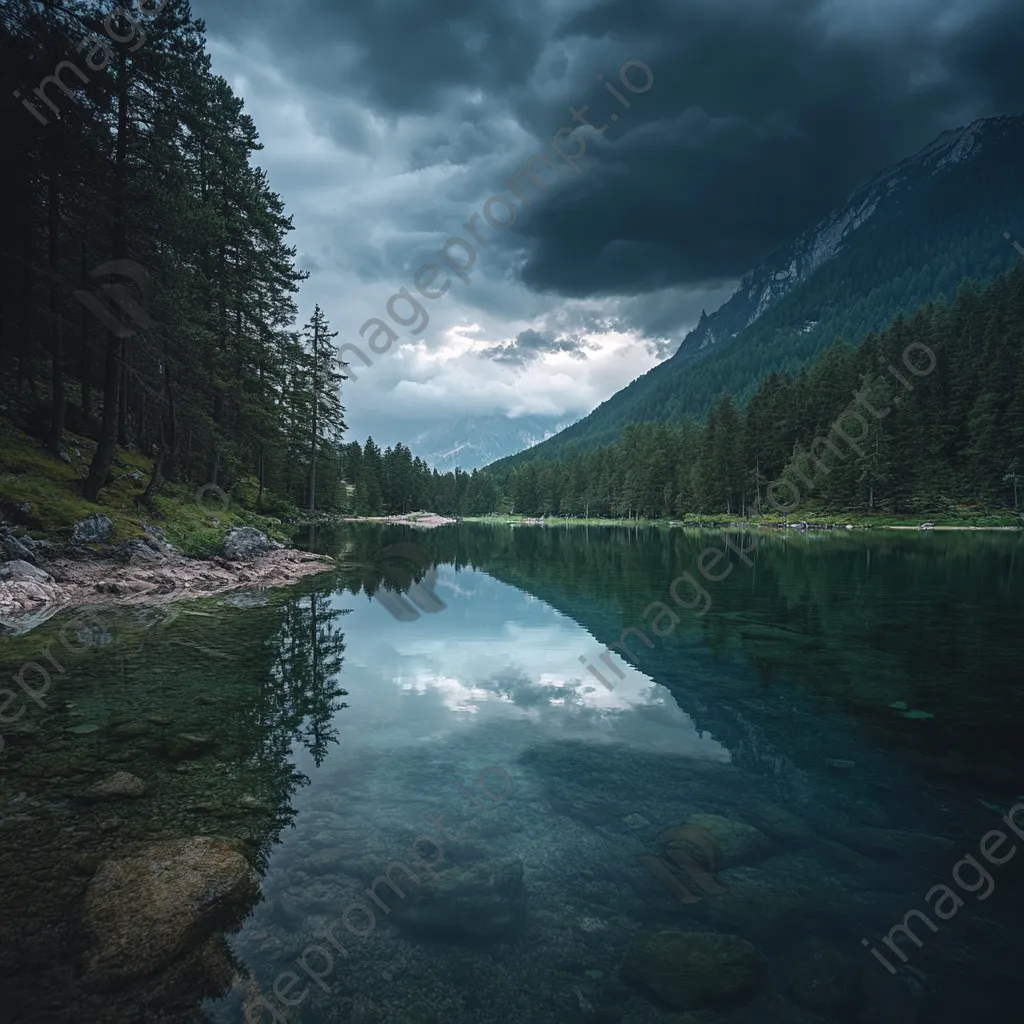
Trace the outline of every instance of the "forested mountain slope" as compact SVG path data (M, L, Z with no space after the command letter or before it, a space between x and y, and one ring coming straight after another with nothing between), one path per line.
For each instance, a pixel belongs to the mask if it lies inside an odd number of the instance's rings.
M719 310L703 318L672 357L620 391L579 422L530 450L493 465L500 470L539 457L560 458L573 443L586 450L616 441L630 422L678 423L688 416L704 417L718 393L729 392L741 401L748 399L760 380L771 371L795 371L839 337L858 345L870 331L883 329L897 312L909 312L941 294L951 298L962 280L971 277L986 283L1019 258L1003 233L1024 231L1024 194L1019 185L1024 162L1024 116L988 118L943 134L921 152L884 171L856 191L842 208L777 252L744 278L737 291Z
M678 425L630 424L619 442L587 451L572 449L559 459L534 458L518 466L486 472L507 510L521 514L664 519L696 512L711 515L790 514L802 519L819 512L937 516L946 518L995 510L1020 511L1024 471L1024 267L1018 266L981 290L975 281L963 282L953 303L929 302L910 317L899 314L883 333L872 332L858 349L838 341L796 375L775 371L765 376L744 409L726 392L713 403L704 425L689 419Z

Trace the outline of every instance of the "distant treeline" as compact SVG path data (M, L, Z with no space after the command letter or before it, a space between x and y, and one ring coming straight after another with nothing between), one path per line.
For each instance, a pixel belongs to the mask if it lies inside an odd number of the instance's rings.
M674 426L640 423L628 427L621 442L587 452L574 450L558 461L533 460L503 474L487 474L492 485L477 488L498 509L531 515L666 518L692 513L737 515L813 509L897 513L940 513L962 504L1016 509L1024 476L1024 271L1016 267L983 290L974 280L963 283L953 304L930 302L911 317L898 316L884 333L871 333L857 350L839 339L798 374L768 373L744 409L728 393L718 397L703 424L690 420Z

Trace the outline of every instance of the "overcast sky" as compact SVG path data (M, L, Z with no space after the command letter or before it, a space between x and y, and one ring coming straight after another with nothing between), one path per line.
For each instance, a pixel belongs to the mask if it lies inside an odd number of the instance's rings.
M926 144L941 131L993 113L1020 113L1024 91L1024 3L1013 0L323 0L193 0L194 13L206 20L214 68L244 98L266 148L258 157L294 219L300 266L312 273L299 295L303 320L319 301L342 342L356 343L374 362L368 369L351 356L357 377L343 392L351 434L393 444L431 420L472 413L541 414L576 419L671 353L702 311L720 306L746 271L835 206L866 177ZM457 236L474 247L467 283L440 261L438 251ZM373 352L358 330L372 316L385 320L400 337L383 355ZM521 175L518 200L508 182L538 152L552 161L533 164L545 190ZM403 287L420 301L430 323L403 300L387 303ZM451 243L446 252L453 266L471 262L466 249ZM418 279L433 300L416 291L417 269L432 263L443 268ZM577 126L569 109L584 107L592 128Z

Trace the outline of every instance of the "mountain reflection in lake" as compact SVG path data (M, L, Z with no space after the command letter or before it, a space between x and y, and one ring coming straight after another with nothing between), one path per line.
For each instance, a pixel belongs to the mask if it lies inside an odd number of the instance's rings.
M1017 802L1021 786L1020 539L998 534L764 536L749 566L707 586L713 604L702 618L682 611L677 628L650 647L635 642L636 666L616 656L609 690L584 667L666 595L715 535L688 531L460 526L427 532L359 524L306 539L343 560L338 572L285 591L195 601L170 620L163 609L120 608L105 615L105 641L66 658L43 702L7 726L0 762L3 1014L16 1021L556 1022L950 1022L1016 1007L1024 860L990 868L994 887L984 903L953 881L953 867L993 828ZM86 892L100 865L173 838L220 836L256 868L260 892L168 936L156 935L109 978L91 968L97 921L83 919ZM959 894L963 908L949 918L883 939L940 882ZM432 565L441 609L400 619L372 594L414 588ZM60 633L66 614L0 646L5 679ZM413 542L428 555L399 581L377 558L383 548ZM122 771L143 780L143 794L117 797L92 789ZM892 974L861 944L865 938L898 969Z

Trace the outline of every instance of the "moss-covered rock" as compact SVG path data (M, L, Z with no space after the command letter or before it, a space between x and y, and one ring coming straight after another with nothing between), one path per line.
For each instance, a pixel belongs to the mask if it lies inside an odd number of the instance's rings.
M117 987L131 979L145 977L194 950L218 929L247 913L258 890L258 878L245 858L229 842L211 837L197 837L152 844L131 855L103 862L86 891L82 925L86 938L84 982L90 988Z
M766 957L757 947L735 935L710 933L666 932L648 939L632 950L620 972L624 980L678 1010L696 1010L706 1006L731 1002L750 995L766 967Z

